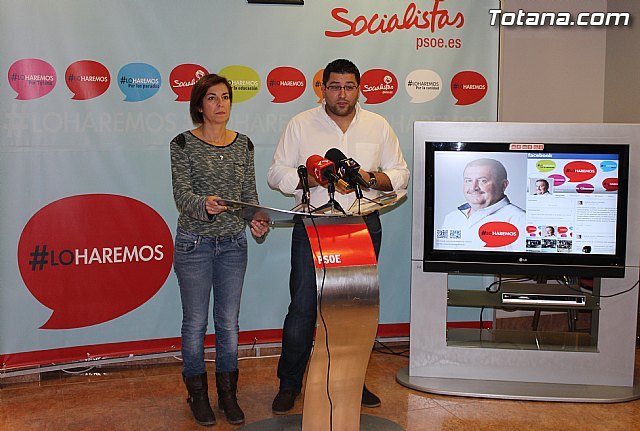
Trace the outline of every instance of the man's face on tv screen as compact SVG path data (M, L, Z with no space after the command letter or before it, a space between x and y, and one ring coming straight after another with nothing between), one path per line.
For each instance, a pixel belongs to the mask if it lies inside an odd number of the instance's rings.
M535 183L536 187L536 193L537 195L541 195L545 194L548 190L548 184L544 181L538 181Z
M470 205L475 209L480 209L485 208L501 200L504 196L504 191L508 183L507 180L502 180L497 179L494 171L491 166L483 165L477 166L468 166L465 170L463 175L464 179L463 184L465 198Z

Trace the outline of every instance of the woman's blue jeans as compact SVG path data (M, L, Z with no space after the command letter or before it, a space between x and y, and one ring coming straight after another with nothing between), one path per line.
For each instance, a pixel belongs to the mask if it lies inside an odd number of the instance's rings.
M242 289L247 263L247 240L245 230L234 237L208 237L190 233L178 228L175 240L174 267L180 290L183 313L181 336L182 342L183 374L189 377L205 373L204 350L204 340L207 328L211 292L213 289L213 317L216 339L216 372L231 372L237 370L238 336L239 328L238 321Z

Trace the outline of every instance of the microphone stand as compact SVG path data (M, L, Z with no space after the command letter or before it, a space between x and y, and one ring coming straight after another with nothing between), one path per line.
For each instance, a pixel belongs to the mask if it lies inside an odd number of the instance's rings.
M291 211L308 213L309 214L310 214L317 209L310 204L309 192L303 190L302 195L302 199L301 203L293 207Z
M313 212L320 213L329 208L331 213L335 213L338 211L345 215L346 213L339 203L335 199L335 181L332 179L330 179L327 187L329 195L329 201L325 204L314 210Z
M362 190L361 185L356 181L354 181L353 188L354 186L357 201L358 203L358 213L360 213L361 209L361 200L364 199L372 203L382 206L384 206L384 204L364 196Z
M310 191L307 179L307 169L304 165L300 165L297 170L302 186L302 190L301 203L292 208L292 211L308 213L310 214L315 209L310 203Z

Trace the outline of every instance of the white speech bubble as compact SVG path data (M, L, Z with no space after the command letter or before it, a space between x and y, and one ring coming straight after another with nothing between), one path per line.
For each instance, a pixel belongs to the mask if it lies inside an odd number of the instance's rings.
M442 80L439 74L432 70L427 70L421 69L419 70L415 70L409 73L405 82L405 87L407 92L411 98L411 103L424 103L434 99L442 92Z

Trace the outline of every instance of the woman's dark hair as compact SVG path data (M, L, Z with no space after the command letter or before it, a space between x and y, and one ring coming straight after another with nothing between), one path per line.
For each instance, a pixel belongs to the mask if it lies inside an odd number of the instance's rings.
M203 115L201 111L203 100L207 93L210 87L222 83L227 87L229 95L230 101L232 101L232 87L229 81L224 77L214 74L207 74L198 80L192 89L190 99L190 114L193 124L202 124L204 121Z
M324 68L323 75L323 85L326 85L329 79L331 73L346 74L354 74L355 76L357 85L361 84L360 83L360 73L356 65L352 62L348 60L344 59L338 59L331 62Z

